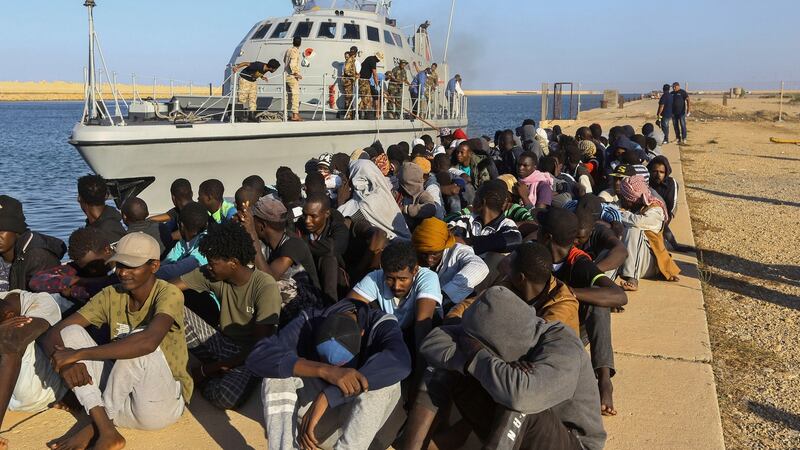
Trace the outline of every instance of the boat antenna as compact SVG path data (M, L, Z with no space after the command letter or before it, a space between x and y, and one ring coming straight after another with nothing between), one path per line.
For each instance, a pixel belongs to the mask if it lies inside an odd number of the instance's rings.
M93 16L93 9L96 5L95 0L85 0L84 6L87 7L88 12L89 34L89 49L88 72L88 98L85 100L91 103L89 109L90 113L89 118L90 120L95 119L98 117L95 93L96 74L95 71L94 50L95 34Z
M452 26L453 17L454 13L455 5L455 0L452 0L447 32L445 44L444 48L444 52L442 60L443 64L447 64L447 56Z

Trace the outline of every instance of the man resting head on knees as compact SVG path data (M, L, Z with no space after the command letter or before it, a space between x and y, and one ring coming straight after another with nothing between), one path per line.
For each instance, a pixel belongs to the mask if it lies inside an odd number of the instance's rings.
M323 447L366 449L401 400L400 382L411 372L411 359L396 318L361 301L345 299L324 310L306 310L275 335L259 342L246 361L247 369L263 379L262 397L269 449L317 448L330 441L332 445Z
M427 361L439 373L427 379L427 387L434 404L451 398L486 448L602 449L606 437L598 407L600 402L590 361L577 335L561 322L546 322L538 316L533 308L505 287L496 286L486 290L465 313L461 324L434 329L425 340L421 350ZM417 430L407 430L409 434L418 435Z

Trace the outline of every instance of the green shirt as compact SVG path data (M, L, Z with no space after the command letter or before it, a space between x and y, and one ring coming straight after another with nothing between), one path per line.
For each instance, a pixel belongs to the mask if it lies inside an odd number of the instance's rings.
M220 329L222 333L244 348L252 347L255 343L253 336L255 325L278 325L282 301L278 285L272 276L258 270L254 270L248 282L242 286L238 286L222 281L210 281L199 268L182 276L181 280L191 289L200 292L213 292L220 301Z
M163 280L157 280L143 306L138 311L129 311L130 294L122 289L120 285L108 286L94 296L77 312L93 325L99 327L105 324L109 325L112 340L123 338L135 331L146 329L153 317L161 313L169 315L174 321L159 347L164 355L175 380L181 383L184 401L189 402L193 389L193 381L188 372L188 353L184 330L184 299L181 291L175 286Z

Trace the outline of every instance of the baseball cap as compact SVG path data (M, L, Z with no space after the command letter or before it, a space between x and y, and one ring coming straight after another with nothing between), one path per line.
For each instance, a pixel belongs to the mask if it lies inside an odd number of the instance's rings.
M254 216L269 222L280 222L286 220L287 209L282 202L272 197L264 196L257 201L253 211Z
M633 176L637 174L635 168L630 165L619 165L609 176L616 177L626 177Z
M331 164L332 156L330 153L322 153L317 160L317 166L321 165L330 168Z
M468 139L467 135L463 130L459 128L460 129L456 129L454 133L453 131L453 137L456 139L461 139L465 140Z
M14 198L6 195L0 195L0 231L10 231L19 234L23 233L28 229L21 202Z
M449 128L440 128L439 133L439 137L446 137L452 135L452 130Z
M350 317L344 314L339 313L330 315L324 320L316 334L315 346L318 354L324 362L336 366L343 366L352 360L360 352L361 338L361 330L357 321Z
M117 243L113 245L114 254L109 260L109 262L116 262L124 265L128 267L139 267L151 260L160 260L160 248L158 242L152 237L142 232L134 232L123 236Z

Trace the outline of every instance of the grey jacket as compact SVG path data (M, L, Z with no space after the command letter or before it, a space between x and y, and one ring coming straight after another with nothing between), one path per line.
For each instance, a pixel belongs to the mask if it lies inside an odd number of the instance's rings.
M475 377L494 400L507 408L529 414L535 414L551 408L568 428L572 430L587 450L596 450L604 448L606 437L600 413L600 401L595 377L589 356L574 332L560 322L547 323L535 316L535 310L504 287L493 287L486 291L464 315L460 330L480 341L483 347L470 361L458 350L452 327L439 328L430 332L420 350L432 367L462 372L466 366L467 373ZM535 369L529 373L514 368L508 363L519 360L535 363ZM502 306L502 315L497 312L498 306Z

